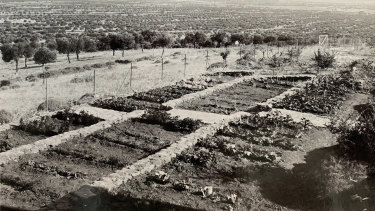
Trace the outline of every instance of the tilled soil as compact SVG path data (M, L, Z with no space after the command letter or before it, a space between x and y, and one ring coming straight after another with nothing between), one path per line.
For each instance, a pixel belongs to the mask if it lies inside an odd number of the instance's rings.
M24 131L15 129L8 129L8 130L1 132L0 133L0 152L4 152L16 147L23 145L32 143L42 139L47 138L47 136L41 135L34 135Z
M146 124L130 120L123 123L118 124L109 129L103 130L85 138L77 138L41 153L25 156L21 156L18 162L12 162L1 168L1 184L3 188L0 193L2 200L2 205L12 207L18 207L22 206L29 209L39 208L56 200L71 192L76 190L115 171L133 163L142 158L154 153L180 139L184 134L176 132L165 131L160 125L152 124Z
M258 103L265 102L266 100L276 96L287 90L292 86L286 85L282 85L262 83L251 81L238 84L224 90L217 91L210 95L205 97L200 98L187 102L185 102L179 106L179 108L202 111L213 113L224 114L231 114L240 111L245 111L256 105Z

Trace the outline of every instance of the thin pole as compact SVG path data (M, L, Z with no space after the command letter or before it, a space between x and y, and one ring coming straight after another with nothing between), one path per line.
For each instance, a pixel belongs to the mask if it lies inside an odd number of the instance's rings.
M185 57L184 62L185 60L184 65L184 78L186 74L186 69L187 61L186 63L187 60L186 55L185 53Z
M206 62L206 71L208 68L208 59L209 55L208 54L208 49L207 49Z
M96 71L94 67L94 74L93 87L93 92L95 96L96 93Z
M44 68L44 76L46 84L46 111L50 110L48 108L48 80L46 76L46 70L44 66L43 70Z
M161 77L163 80L163 74L164 66L163 57L161 58L162 62L161 60L162 64L162 68Z
M132 63L131 61L130 75L130 88L132 85L132 71L133 65L132 67Z

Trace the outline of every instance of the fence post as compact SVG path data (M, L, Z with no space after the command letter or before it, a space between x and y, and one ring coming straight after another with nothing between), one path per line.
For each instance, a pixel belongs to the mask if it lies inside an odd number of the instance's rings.
M207 49L206 62L206 70L208 70L208 57L209 59L208 49Z
M162 66L161 79L163 79L163 73L164 67L163 56L161 59Z
M184 66L184 78L186 75L186 70L187 60L186 55L185 53Z
M131 64L130 69L130 88L132 85L132 71L133 65L132 67L132 62L129 64Z
M48 108L48 78L46 76L46 68L45 67L43 68L44 72L44 76L45 80L46 84L45 82L46 86L46 109L47 113L49 109Z
M96 70L94 67L94 74L93 87L93 92L95 96L96 93Z

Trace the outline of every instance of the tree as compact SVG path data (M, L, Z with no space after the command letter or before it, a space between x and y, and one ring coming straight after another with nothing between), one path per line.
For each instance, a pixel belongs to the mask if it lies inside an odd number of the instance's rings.
M35 48L32 48L34 47L30 44L32 43L27 43L27 45L25 47L23 54L25 61L25 68L27 68L27 59L32 58L35 52Z
M15 44L11 45L8 44L1 46L2 58L4 62L9 62L13 60L16 62L16 74L18 71L19 58L23 55L22 54L19 44Z
M85 36L81 39L83 39L84 45L84 51L89 52L95 52L97 51L97 47L95 41L91 39L89 38L91 37Z
M207 37L203 32L199 32L197 31L194 36L195 38L195 43L199 45L199 46L203 46L207 39Z
M79 37L74 37L70 39L71 44L72 48L72 50L76 53L76 57L78 61L79 59L79 54L80 54L83 49L84 51L84 41L81 36Z
M234 44L237 40L240 44L244 44L245 38L243 34L239 34L235 33L237 34L232 34L230 38L231 43Z
M259 34L255 34L253 37L253 43L254 45L259 44L263 44L263 36Z
M220 55L222 56L224 65L225 67L227 63L227 58L230 53L230 51L226 50L225 52L221 52Z
M270 36L265 37L263 41L265 42L263 43L271 44L276 42L277 38L274 36L270 35Z
M223 44L227 36L227 34L225 32L222 31L214 33L211 37L211 39L213 42L217 42L218 46L223 46Z
M42 66L43 66L48 63L54 62L56 59L56 53L53 51L52 51L45 47L42 47L37 50L34 55L34 60L36 64L42 64Z
M69 40L70 39L64 38L60 38L56 39L57 46L57 50L59 53L66 54L68 59L68 62L71 63L70 58L70 53L73 52L73 49Z
M121 36L117 35L109 35L109 38L110 42L109 40L110 50L111 48L113 52L113 56L115 55L115 51L122 48L122 42L123 44Z
M52 50L56 50L57 48L57 44L55 39L50 39L46 41L46 45L48 49Z
M162 47L163 48L162 57L164 53L164 48L171 44L172 42L172 41L171 37L167 34L161 33L163 34L160 34L157 38L154 43L154 45L158 47Z
M124 53L125 49L130 49L134 47L135 46L135 42L134 37L133 35L128 33L124 33L120 38L120 43L122 51L122 56L124 56Z

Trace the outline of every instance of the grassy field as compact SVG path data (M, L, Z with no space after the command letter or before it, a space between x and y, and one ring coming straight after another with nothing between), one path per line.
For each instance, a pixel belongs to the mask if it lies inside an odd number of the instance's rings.
M72 61L69 65L66 56L59 54L56 62L47 65L49 72L58 73L70 68L68 74L59 74L48 79L48 98L64 102L77 100L86 93L93 93L93 81L94 69L96 73L96 94L101 97L110 95L125 96L133 93L171 84L183 79L202 74L206 72L206 56L208 51L209 59L208 64L223 62L220 53L226 50L222 48L217 49L166 49L164 55L164 69L162 78L161 56L162 49L155 49L142 51L138 50L125 51L124 58L119 50L113 57L110 51L87 53L82 53L78 62L74 55L70 55ZM0 108L10 112L14 115L14 121L18 121L22 116L34 114L38 105L44 102L46 87L42 78L36 77L43 72L42 67L33 63L33 61L28 61L28 68L22 68L16 74L14 62L6 63L0 61L0 80L10 80L11 85L0 89ZM263 55L261 50L257 50L255 58L258 62L255 67L238 67L235 62L239 57L239 47L228 48L230 54L227 60L228 66L226 70L234 69L251 70L258 74L291 74L300 73L307 70L314 71L311 58L318 47L313 46L303 48L298 64L290 64L271 70L265 62L261 62ZM345 65L356 59L369 57L373 55L369 49L363 48L353 51L347 48L332 49L336 52L336 61L338 67ZM113 64L116 59L136 60L142 58L146 59L133 63L132 85L130 88L130 64ZM103 67L83 71L83 68L95 64L99 64ZM36 79L32 82L24 80L32 74ZM184 61L185 53L187 58L186 73L184 77ZM243 50L252 51L252 46L246 46ZM286 52L288 47L280 48L280 52ZM20 67L23 67L23 59L20 59ZM278 48L272 48L273 53L277 52ZM268 56L272 55L270 47ZM111 61L113 65L105 64ZM221 68L213 71L221 71Z

